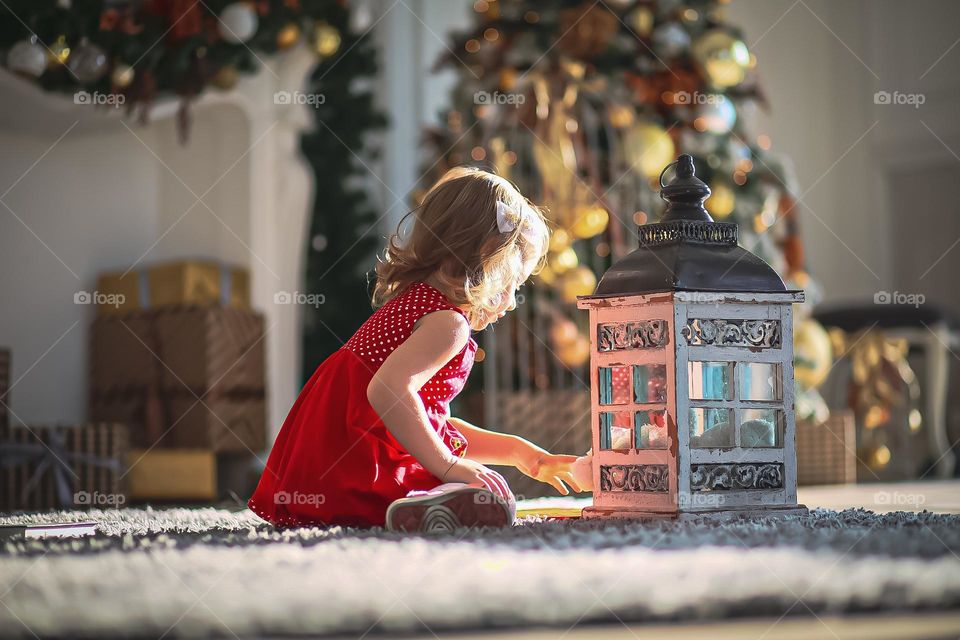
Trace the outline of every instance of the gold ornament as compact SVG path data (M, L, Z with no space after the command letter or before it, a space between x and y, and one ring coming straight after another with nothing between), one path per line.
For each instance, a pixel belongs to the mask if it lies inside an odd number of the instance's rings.
M211 80L211 84L218 89L225 91L233 89L237 84L239 75L236 67L232 65L225 65L218 70Z
M71 50L66 41L66 37L61 35L51 44L47 52L47 68L50 69L66 64L70 54Z
M321 58L326 58L331 56L337 52L341 43L341 36L338 30L326 22L320 21L315 24L312 32L311 45L314 52Z
M548 257L548 265L554 274L562 274L576 267L579 263L577 255L571 246L553 254Z
M611 124L616 128L621 129L625 129L633 124L635 117L635 112L633 108L629 106L621 104L615 104L610 106L608 113Z
M111 76L111 81L114 86L122 88L130 85L134 79L135 73L133 67L124 63L117 62L114 66Z
M872 469L877 470L884 468L890 461L891 455L889 448L884 445L880 445L863 448L858 454L858 457L865 462L868 467Z
M560 347L556 350L556 354L562 363L570 367L575 367L583 365L589 360L590 352L590 344L588 339L582 335L578 335L576 339Z
M517 83L518 73L515 67L505 67L500 70L499 77L499 83L501 90L508 92L513 91Z
M664 167L675 159L675 146L668 132L658 125L648 122L640 122L629 129L624 136L623 143L626 158L635 173L653 180L658 177Z
M559 252L570 247L572 239L569 233L564 229L555 229L550 237L549 248L551 252Z
M561 276L560 281L561 296L564 302L571 304L577 302L577 296L585 295L589 295L593 293L597 283L596 277L591 269L583 266L579 266L566 272Z
M545 265L536 275L539 281L551 286L557 283L558 276L550 267L549 265Z
M603 232L607 227L609 220L609 214L603 207L596 205L588 207L581 207L577 209L571 230L574 236L584 239L593 237Z
M648 7L643 6L636 9L628 14L626 21L630 28L638 35L645 37L649 36L652 32L655 17L653 11Z
M719 29L714 29L705 33L692 44L692 54L705 78L715 87L722 89L734 86L742 82L750 63L750 53L745 44L726 31Z
M833 360L832 346L830 337L822 325L811 319L805 319L795 327L794 340L794 372L796 381L805 389L814 389L824 382L831 368Z
M278 49L285 50L292 48L299 40L301 35L301 29L298 23L294 22L290 22L279 30L276 41Z
M721 183L711 185L711 196L705 201L705 207L712 217L716 220L722 220L728 217L732 212L734 208L736 200L733 190L725 184Z
M555 348L560 348L576 340L580 335L577 328L576 323L568 319L564 318L554 322L550 329L550 337Z

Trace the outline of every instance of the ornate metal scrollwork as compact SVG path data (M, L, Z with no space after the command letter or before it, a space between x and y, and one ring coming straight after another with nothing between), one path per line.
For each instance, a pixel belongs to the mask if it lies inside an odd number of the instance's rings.
M783 489L783 463L732 463L730 464L697 464L691 465L691 491Z
M640 321L605 323L598 324L598 347L600 352L606 352L619 350L659 348L667 344L668 339L667 320L653 319Z
M747 347L778 348L781 344L781 323L778 319L738 320L690 318L681 330L681 336L690 345L740 346Z
M663 493L668 491L669 481L668 469L667 465L653 464L641 464L637 465L600 465L600 483L602 491L647 492L656 492Z

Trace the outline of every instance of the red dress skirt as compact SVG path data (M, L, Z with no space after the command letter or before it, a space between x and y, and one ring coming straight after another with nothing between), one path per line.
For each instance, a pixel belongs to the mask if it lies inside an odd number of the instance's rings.
M367 400L367 387L376 371L390 353L411 334L414 322L428 313L445 309L461 310L435 288L423 282L413 284L376 311L345 344L318 367L301 392L279 432L258 485L247 505L259 516L277 526L342 525L366 527L383 525L388 504L414 490L427 490L441 484L441 480L428 471L394 438ZM473 363L477 345L471 338L465 348L440 369L419 391L431 423L453 454L463 457L468 441L448 421L450 400L462 390Z

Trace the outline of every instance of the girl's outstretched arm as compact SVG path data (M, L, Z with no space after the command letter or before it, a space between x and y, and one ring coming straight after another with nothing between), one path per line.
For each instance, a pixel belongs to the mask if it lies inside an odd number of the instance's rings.
M529 477L551 485L562 495L567 495L569 491L564 483L576 492L588 490L590 486L581 486L581 480L574 475L572 464L579 459L574 455L554 454L519 436L487 430L476 426L458 418L451 418L447 420L464 435L468 442L466 457L479 463L513 466Z

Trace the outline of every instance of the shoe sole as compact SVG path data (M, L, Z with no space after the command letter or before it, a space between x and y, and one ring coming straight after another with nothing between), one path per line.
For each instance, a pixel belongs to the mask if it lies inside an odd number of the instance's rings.
M474 487L466 487L452 492L436 495L416 496L398 499L389 505L386 515L386 526L389 531L431 533L442 533L449 532L461 527L504 527L513 524L510 509L507 503L487 489Z

